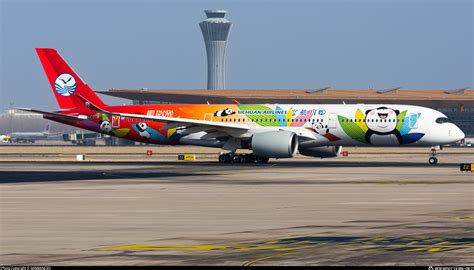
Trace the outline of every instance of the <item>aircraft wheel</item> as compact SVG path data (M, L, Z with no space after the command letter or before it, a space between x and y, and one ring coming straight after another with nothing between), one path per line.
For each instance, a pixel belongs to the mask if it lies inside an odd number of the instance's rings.
M221 163L228 163L230 159L227 154L220 154L218 158L220 164Z
M243 160L244 159L240 156L242 155L235 154L231 157L232 163L241 163Z
M429 161L429 164L434 165L436 165L438 161L439 160L435 157L430 157L428 161Z

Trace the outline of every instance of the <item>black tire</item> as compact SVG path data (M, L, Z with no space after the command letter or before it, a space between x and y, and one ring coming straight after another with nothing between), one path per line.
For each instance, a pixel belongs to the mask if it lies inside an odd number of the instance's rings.
M241 156L242 155L235 154L231 157L232 163L241 163L243 160Z
M429 164L434 165L436 165L438 161L439 160L435 157L430 157L428 161L429 161Z
M219 161L219 163L228 163L228 158L226 154L223 154L219 155L218 159Z

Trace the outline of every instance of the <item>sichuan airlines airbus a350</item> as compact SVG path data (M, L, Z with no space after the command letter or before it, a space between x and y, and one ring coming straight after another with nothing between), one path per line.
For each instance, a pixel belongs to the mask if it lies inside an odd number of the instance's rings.
M219 162L268 162L269 158L291 158L298 152L303 155L317 157L337 157L343 146L421 146L432 147L455 142L464 138L464 133L441 112L428 108L416 106L387 104L329 104L215 104L138 105L110 106L105 104L92 90L68 65L53 48L37 48L37 52L60 108L58 112L47 112L22 108L24 110L43 114L44 118L85 129L135 141L153 144L166 144L175 145L182 144L221 148L230 152L219 156ZM239 149L250 149L254 154L239 155L234 152ZM437 159L434 151L429 159L429 164L437 164Z

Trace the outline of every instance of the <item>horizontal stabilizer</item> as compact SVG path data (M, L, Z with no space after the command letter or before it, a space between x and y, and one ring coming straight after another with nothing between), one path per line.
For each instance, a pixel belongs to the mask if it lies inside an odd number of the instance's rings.
M83 115L76 115L78 116L64 114L49 112L42 111L28 108L15 108L13 109L24 111L32 112L36 113L41 114L44 116L56 117L73 120L86 120L87 118L87 116Z

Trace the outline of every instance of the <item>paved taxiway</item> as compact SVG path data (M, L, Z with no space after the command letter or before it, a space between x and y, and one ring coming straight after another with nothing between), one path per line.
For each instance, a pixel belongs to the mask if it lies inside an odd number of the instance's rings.
M71 265L148 265L152 264L219 265L456 265L474 263L474 174L459 172L459 162L474 162L474 154L439 155L440 162L438 166L427 165L427 155L408 157L313 159L280 160L266 164L225 165L204 161L189 162L159 161L122 161L114 162L98 161L82 162L45 160L34 162L8 161L4 159L0 165L0 264Z

